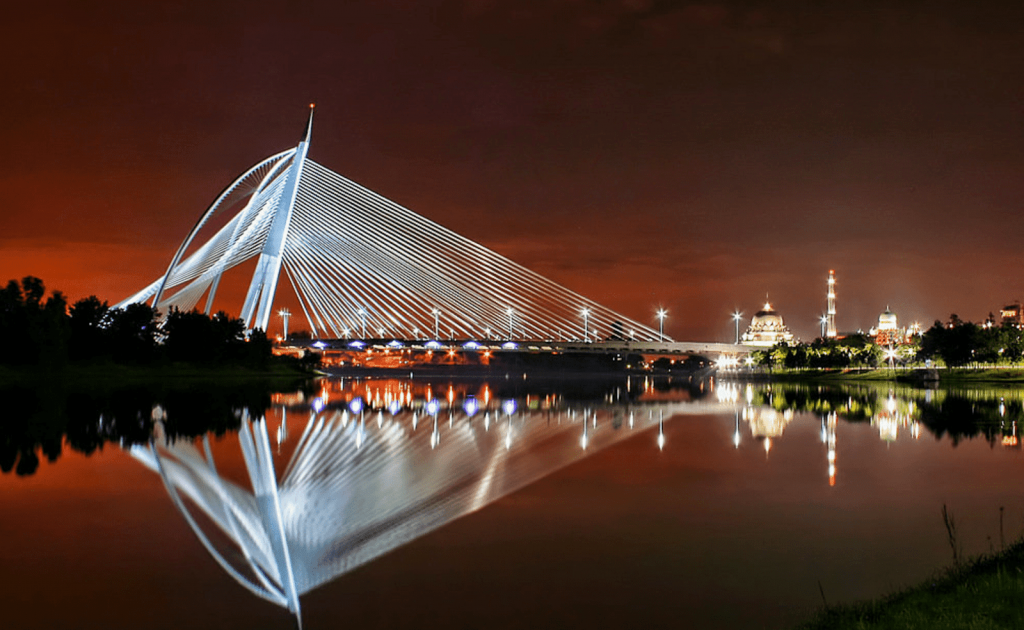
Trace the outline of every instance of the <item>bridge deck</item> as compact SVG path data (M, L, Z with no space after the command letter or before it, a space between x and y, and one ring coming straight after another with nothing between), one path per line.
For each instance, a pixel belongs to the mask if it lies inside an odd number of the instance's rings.
M705 342L662 342L617 340L587 343L583 342L559 342L544 340L519 340L515 341L487 340L482 341L458 339L445 341L378 339L357 340L343 339L323 339L304 341L291 341L287 345L298 347L313 347L323 350L358 350L364 348L406 348L416 350L494 351L535 353L540 352L563 352L600 354L621 353L631 353L647 355L745 355L757 349L740 344Z

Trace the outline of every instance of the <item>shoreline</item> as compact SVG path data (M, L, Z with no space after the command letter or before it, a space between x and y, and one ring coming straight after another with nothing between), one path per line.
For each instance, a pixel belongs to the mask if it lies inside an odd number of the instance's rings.
M760 372L718 372L719 380L783 382L844 382L857 381L888 382L929 386L961 384L965 383L992 384L1024 383L1024 367L985 367L983 368L900 368L894 369L882 368L820 369L813 368L787 369L783 368Z
M941 629L948 628L1024 628L1024 538L1001 551L983 555L941 570L917 584L877 598L847 604L827 605L817 611L811 619L794 626L794 630L837 630L875 628Z

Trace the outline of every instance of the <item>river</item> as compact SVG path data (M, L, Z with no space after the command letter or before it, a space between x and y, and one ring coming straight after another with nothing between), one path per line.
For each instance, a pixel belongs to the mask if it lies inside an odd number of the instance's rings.
M49 386L2 391L7 409L0 462L0 561L5 568L0 598L6 628L292 628L366 627L373 628L610 628L614 627L785 628L808 616L823 603L874 597L925 578L961 555L997 550L1024 530L1024 498L1018 486L1022 460L1016 429L1024 415L1024 389L925 390L883 385L820 386L629 378L578 380L521 378L490 379L325 379L281 392L218 386L66 392ZM946 505L957 531L952 545L941 512Z

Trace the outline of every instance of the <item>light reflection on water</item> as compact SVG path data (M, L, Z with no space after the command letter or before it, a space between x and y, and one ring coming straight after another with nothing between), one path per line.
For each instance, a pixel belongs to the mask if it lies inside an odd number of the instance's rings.
M656 448L665 448L664 419L674 415L718 413L733 406L713 397L693 397L688 389L669 395L645 397L654 390L650 382L615 386L596 398L572 399L555 392L493 392L491 384L445 384L391 379L359 381L323 380L314 395L275 395L270 412L260 419L242 415L238 441L246 477L233 479L221 473L208 436L195 441L166 438L159 423L151 444L130 446L132 456L160 475L177 507L219 565L252 593L300 615L299 596L398 547L629 436L657 426ZM181 498L186 498L239 549L246 565L236 567L201 528ZM162 421L165 413L157 407L153 416Z
M308 600L309 626L325 627L349 616L353 622L405 626L419 622L405 607L362 607L353 593L382 593L436 613L438 590L408 576L438 576L461 586L463 612L446 618L467 625L489 626L501 620L469 601L481 598L518 610L503 623L511 627L529 625L539 609L513 595L537 582L563 594L548 597L536 590L530 600L557 607L544 612L556 626L576 617L597 628L626 622L594 589L566 590L562 584L605 579L623 589L622 574L636 585L630 615L639 624L686 617L699 627L778 627L797 620L819 602L818 579L833 601L868 596L918 578L948 561L938 512L949 500L975 553L1000 544L994 515L1005 504L1008 538L1019 531L1021 500L1006 470L1020 463L1016 428L1024 412L1024 392L1015 389L927 390L868 385L839 387L711 382L670 388L649 379L604 383L348 379L320 381L313 389L272 395L266 412L237 412L242 430L222 437L178 435L171 428L202 424L173 405L151 407L158 426L152 444L125 445L136 459L158 473L193 529L228 574L255 594L297 614ZM152 524L140 536L181 529L182 520ZM477 556L502 567L469 571ZM118 420L105 411L104 431ZM569 613L574 601L592 611ZM434 547L445 550L419 563ZM499 583L514 590L504 600ZM547 563L529 563L535 552ZM672 597L656 596L664 586Z

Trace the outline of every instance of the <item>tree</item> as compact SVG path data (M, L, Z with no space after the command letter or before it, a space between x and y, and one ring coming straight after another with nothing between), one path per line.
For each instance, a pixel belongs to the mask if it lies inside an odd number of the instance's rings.
M105 353L104 342L105 332L104 328L108 315L109 307L106 301L102 302L94 295L82 299L71 306L69 313L69 322L70 334L69 353L72 360L82 360L98 358Z
M115 360L128 363L150 363L156 358L157 325L155 309L145 304L135 303L123 308L115 308L108 311L108 336L112 356Z

